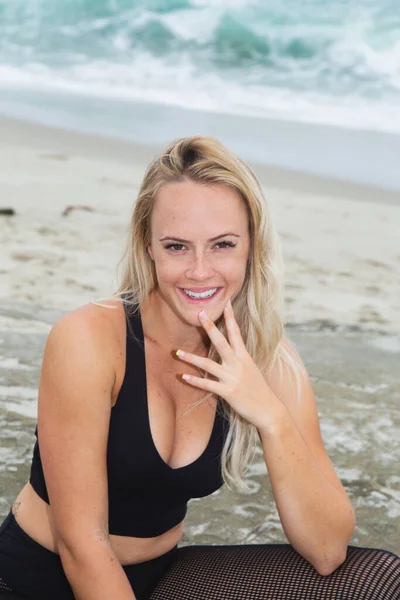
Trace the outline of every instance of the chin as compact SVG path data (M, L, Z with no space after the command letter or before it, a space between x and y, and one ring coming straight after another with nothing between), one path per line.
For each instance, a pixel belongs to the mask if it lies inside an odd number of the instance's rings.
M224 312L225 303L220 302L217 306L209 307L202 305L192 306L188 308L181 308L179 312L182 318L187 322L197 327L201 325L200 321L198 317L199 312L204 309L208 316L214 323L223 316Z

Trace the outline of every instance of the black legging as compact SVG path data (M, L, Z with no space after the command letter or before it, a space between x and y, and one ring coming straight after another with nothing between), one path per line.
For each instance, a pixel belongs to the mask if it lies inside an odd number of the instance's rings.
M152 595L150 600L400 600L400 558L389 551L349 546L345 562L329 576L322 576L289 545L263 545L205 546L190 546L179 548L176 560L161 579ZM24 600L11 592L0 592L0 599L5 600Z

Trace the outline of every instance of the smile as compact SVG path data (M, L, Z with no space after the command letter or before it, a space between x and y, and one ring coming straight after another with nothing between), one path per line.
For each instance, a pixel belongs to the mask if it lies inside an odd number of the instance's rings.
M183 290L189 297L198 299L201 298L208 298L212 296L217 292L218 288L212 288L204 292L198 293L193 292L185 289Z
M195 292L189 289L183 288L178 288L184 297L190 302L206 302L215 297L222 288L216 287L214 288L210 288L206 290L199 292Z

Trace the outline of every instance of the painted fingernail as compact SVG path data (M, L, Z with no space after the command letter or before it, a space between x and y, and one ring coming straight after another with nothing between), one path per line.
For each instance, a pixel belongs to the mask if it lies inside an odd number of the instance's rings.
M204 310L202 310L201 312L200 310L198 317L199 315L200 320L205 320L207 315L206 314Z
M185 354L185 352L183 350L179 349L176 351L176 355L179 357L183 357Z
M183 374L182 376L182 380L183 378L186 382L187 381L190 379L190 376L186 374Z
M226 304L226 308L231 308L232 304L231 306L231 301L230 298Z

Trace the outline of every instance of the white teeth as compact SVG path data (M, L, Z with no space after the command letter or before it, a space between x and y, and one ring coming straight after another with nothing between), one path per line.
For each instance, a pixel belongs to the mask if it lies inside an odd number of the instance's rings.
M197 293L184 289L185 293L190 297L194 299L208 298L214 295L218 289L219 288L214 288L202 293Z

